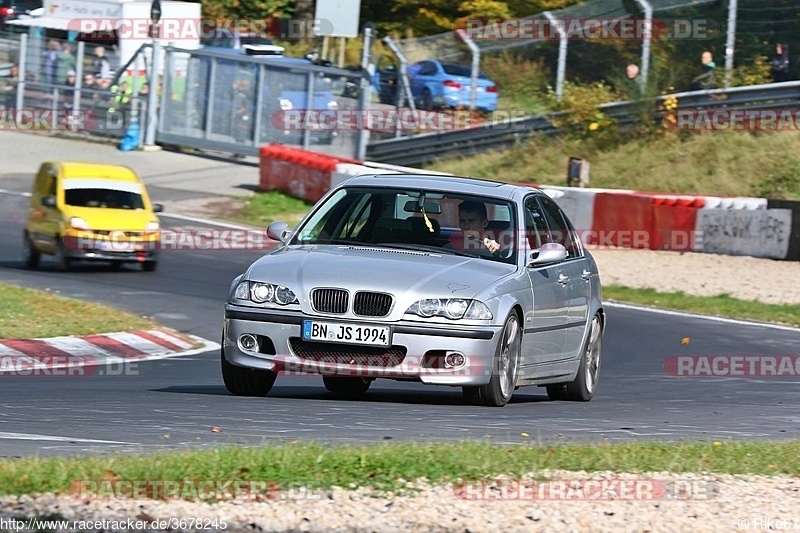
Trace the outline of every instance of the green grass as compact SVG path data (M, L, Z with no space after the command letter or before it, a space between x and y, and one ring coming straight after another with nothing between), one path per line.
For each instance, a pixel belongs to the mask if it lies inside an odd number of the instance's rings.
M245 203L240 213L233 214L229 219L242 223L260 227L264 227L277 220L285 221L292 227L297 224L313 205L309 202L290 196L278 191L270 191L268 192L258 192L252 197L244 199Z
M603 300L613 300L670 309L732 318L781 323L800 327L800 305L786 305L770 304L733 298L728 294L706 297L688 295L682 292L659 292L653 289L637 289L614 285L605 285L603 289Z
M590 183L591 187L626 189L683 194L699 194L729 196L753 196L777 199L800 199L800 152L796 148L800 142L800 131L791 131L754 133L736 132L669 133L658 139L636 139L603 147L601 142L560 139L535 139L510 150L490 152L465 158L445 160L427 165L434 170L510 182L565 185L568 157L582 157L590 161Z
M275 482L282 488L304 486L316 488L370 486L378 490L393 490L404 486L400 479L411 481L424 478L433 483L463 480L477 480L499 475L519 476L536 473L543 469L630 472L708 472L734 474L800 475L800 441L768 442L725 441L669 444L665 443L629 443L613 445L576 444L501 446L480 442L425 444L389 444L366 446L333 446L316 443L300 443L250 449L231 447L212 450L164 453L145 456L26 458L0 461L0 494L67 491L81 481L124 480L217 481L239 480Z
M57 336L89 334L152 328L155 324L151 321L143 319L129 313L118 311L93 303L62 297L47 291L41 291L0 283L0 339L13 338L52 337Z

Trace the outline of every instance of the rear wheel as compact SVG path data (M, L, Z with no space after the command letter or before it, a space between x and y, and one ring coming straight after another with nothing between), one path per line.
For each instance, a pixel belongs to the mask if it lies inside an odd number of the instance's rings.
M422 93L420 99L420 108L428 111L433 110L434 106L433 99L431 93L429 89L425 88Z
M345 377L323 376L323 381L327 390L341 397L353 399L362 397L370 387L372 380L370 379L358 377Z
M548 395L552 400L585 401L590 401L596 388L599 377L602 349L602 324L600 315L596 314L592 320L576 378L572 382L550 385L546 386Z
M40 262L41 254L36 248L32 240L26 233L24 236L24 246L25 254L24 259L26 268L33 269L37 268Z
M223 380L228 391L237 396L247 396L262 397L267 395L273 386L277 376L274 372L263 370L240 367L229 363L225 357L223 348L221 351L221 365Z
M519 319L516 313L512 313L507 319L502 331L494 359L492 374L489 384L476 387L462 387L464 398L472 404L501 407L507 404L515 390L518 373L521 344L522 337Z

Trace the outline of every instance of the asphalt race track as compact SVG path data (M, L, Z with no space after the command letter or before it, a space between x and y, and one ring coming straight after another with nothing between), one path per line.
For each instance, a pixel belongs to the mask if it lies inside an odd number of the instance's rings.
M726 322L619 307L609 307L599 389L591 403L553 402L541 388L520 388L509 405L501 409L466 406L458 389L378 380L362 401L339 401L323 388L320 377L281 377L267 398L239 398L228 394L221 380L218 351L139 364L136 375L79 377L21 377L0 375L0 457L58 453L129 452L308 439L335 442L371 442L387 440L454 440L473 438L499 443L520 443L557 440L710 439L800 438L798 381L790 378L731 379L669 377L664 370L664 358L673 355L799 355L800 331ZM154 318L166 325L216 342L220 338L224 299L230 283L260 253L223 251L179 251L163 254L157 273L144 273L131 266L117 272L103 265L79 267L78 272L56 272L54 260L45 257L41 270L32 273L22 267L21 237L28 198L3 191L0 195L0 281L56 291L67 296L100 302ZM6 190L29 191L30 177L2 181ZM166 229L196 224L166 216L161 219ZM153 201L167 200L177 193L151 187Z

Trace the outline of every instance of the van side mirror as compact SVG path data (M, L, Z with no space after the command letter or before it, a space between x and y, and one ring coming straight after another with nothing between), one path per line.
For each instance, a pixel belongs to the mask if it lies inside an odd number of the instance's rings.
M279 221L275 221L269 225L267 229L267 233L268 237L274 240L284 243L286 242L291 234L291 230L286 222Z
M41 204L42 206L52 208L56 206L56 201L54 197L50 196L46 196L41 199Z
M558 243L545 243L537 250L531 251L529 266L538 266L548 264L560 263L566 259L568 254L566 248L562 245Z
M159 213L164 211L164 208L162 204L153 204L152 207L153 212L155 213Z

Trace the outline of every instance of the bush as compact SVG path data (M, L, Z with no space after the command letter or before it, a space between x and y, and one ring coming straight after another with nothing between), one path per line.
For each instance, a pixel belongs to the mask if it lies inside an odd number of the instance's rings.
M551 121L555 127L567 130L573 135L583 137L590 134L601 133L615 129L615 121L603 113L599 106L605 103L621 100L619 93L603 82L588 84L565 82L563 96L559 99L552 87L548 88L547 98L551 111L565 113L552 117Z

